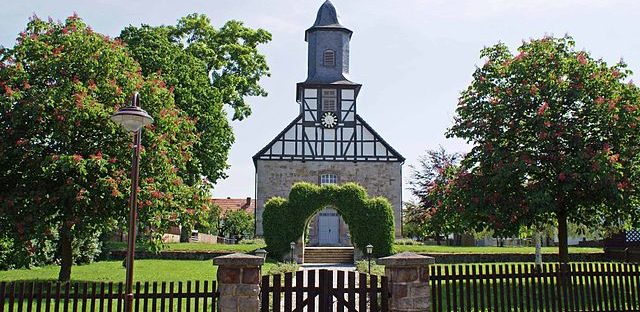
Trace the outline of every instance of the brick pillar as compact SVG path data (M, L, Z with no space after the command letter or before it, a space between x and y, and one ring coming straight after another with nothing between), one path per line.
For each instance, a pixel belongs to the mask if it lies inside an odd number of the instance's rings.
M214 265L218 265L217 278L219 296L218 307L218 312L258 312L260 308L260 301L259 297L260 291L261 267L264 261L262 257L237 253L218 257L213 259Z
M390 312L428 312L432 311L432 305L429 278L430 266L435 262L433 257L423 256L409 252L405 252L395 255L378 259L377 263L385 266L385 276L387 276L389 281L389 289L391 290L390 307Z

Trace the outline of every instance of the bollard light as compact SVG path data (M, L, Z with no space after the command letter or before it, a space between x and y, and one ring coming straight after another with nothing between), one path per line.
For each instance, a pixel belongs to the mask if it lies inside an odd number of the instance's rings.
M292 241L290 244L290 250L291 262L294 263L294 251L296 244L296 243Z
M370 276L371 272L371 258L373 250L373 246L370 244L369 243L366 247L366 251L368 259L368 273Z

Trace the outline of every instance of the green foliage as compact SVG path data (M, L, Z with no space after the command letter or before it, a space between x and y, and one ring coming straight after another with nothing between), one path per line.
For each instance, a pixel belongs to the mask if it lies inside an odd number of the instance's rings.
M348 225L352 242L356 248L363 250L368 243L374 246L373 252L375 256L386 256L392 254L394 235L394 224L392 207L388 200L381 197L369 198L365 189L354 183L348 183L341 185L327 185L321 186L302 182L293 185L288 199L276 197L269 200L265 205L263 216L264 238L271 256L277 257L285 254L290 250L289 242L296 241L302 236L305 229L312 216L317 212L327 206L334 207Z
M12 261L8 260L11 258L11 247L13 243L10 238L6 237L0 237L0 270L7 270L12 268Z
M371 272L370 270L371 275L384 276L385 274L385 267L382 265L377 265L375 259L372 259L371 262ZM368 260L361 260L356 262L356 271L360 272L361 273L369 273L369 264Z
M278 262L274 265L269 267L262 273L265 275L272 275L277 274L292 273L298 271L299 267L300 266L296 263L286 262L287 263Z
M156 75L142 77L139 65L130 57L121 42L96 33L75 15L60 23L43 21L35 17L27 24L27 29L20 34L14 47L0 50L0 130L4 138L0 141L0 230L4 236L10 237L17 267L40 264L40 251L47 244L56 244L64 267L69 269L72 261L72 241L92 239L94 233L106 232L126 222L130 186L129 171L131 167L131 136L110 120L111 114L126 102L134 91L140 91L142 105L156 121L143 131L140 175L139 210L140 229L155 242L176 215L187 215L186 208L206 209L206 192L200 181L187 185L179 173L185 171L193 153L193 147L200 139L193 120L173 104L173 95Z
M396 239L394 242L395 245L422 245L422 242L418 241L414 239L406 238L402 238L404 239Z
M454 233L459 233L466 230L465 223L460 213L460 207L453 196L455 186L454 182L460 169L459 163L460 155L447 153L442 147L436 150L428 150L426 154L419 157L419 166L413 168L410 184L410 189L413 195L419 200L415 203L411 202L405 203L405 209L404 220L408 230L412 231L418 238L433 237L439 241L441 237Z
M222 219L222 223L220 231L225 237L235 238L239 240L239 241L245 238L245 237L250 238L253 236L255 223L253 215L241 210L235 211L230 211L225 214Z
M220 209L217 205L211 204L208 211L201 211L202 216L198 218L199 220L195 227L200 233L204 233L216 235L219 233Z
M100 240L100 233L96 232L89 235L84 235L79 239L73 240L73 254L74 264L86 264L91 263L97 259L100 255L102 251L102 243Z
M237 244L214 244L198 242L182 243L168 243L164 244L164 251L183 251L187 252L196 251L227 252L233 252L250 253L258 249L265 247L265 244L259 240L254 241L250 240L244 240ZM105 249L112 250L119 250L123 251L126 250L126 242L107 242ZM140 251L147 251L148 247L143 244L137 244L136 249Z
M158 75L174 93L176 105L195 121L197 130L201 135L200 139L194 146L193 158L181 176L188 182L198 180L203 176L210 182L210 187L220 178L225 177L224 170L228 167L227 162L228 154L234 139L233 133L223 106L228 105L234 109L234 119L242 119L250 115L251 109L244 99L248 96L265 96L266 93L258 83L261 77L269 75L265 57L258 52L258 45L266 43L271 40L271 35L263 29L254 30L246 27L237 21L230 21L218 30L205 15L192 14L180 19L175 26L154 26L143 25L139 27L129 26L122 31L121 36L133 58L140 63L143 75L148 77Z
M471 152L466 155L456 182L458 202L469 220L474 220L478 230L489 227L499 236L516 235L522 226L544 226L556 220L587 226L638 225L640 214L637 196L638 153L640 146L639 110L640 92L634 84L626 81L631 73L622 62L609 67L602 59L594 59L586 51L577 51L571 37L558 38L547 37L525 42L518 48L519 54L513 55L503 43L482 50L481 55L486 60L485 64L475 70L470 86L461 94L454 125L448 132L449 137L463 138L473 146Z

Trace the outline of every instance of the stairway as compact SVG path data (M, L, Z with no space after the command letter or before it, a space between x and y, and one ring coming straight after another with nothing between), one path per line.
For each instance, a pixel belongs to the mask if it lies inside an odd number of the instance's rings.
M340 263L341 264L354 264L354 247L305 247L304 256L304 263L311 263L334 264Z

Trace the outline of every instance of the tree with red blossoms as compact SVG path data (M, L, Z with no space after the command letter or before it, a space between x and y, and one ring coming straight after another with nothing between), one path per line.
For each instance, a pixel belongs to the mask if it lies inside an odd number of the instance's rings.
M140 66L130 57L121 43L94 32L75 15L59 23L33 18L18 38L14 47L2 50L0 54L0 161L0 240L10 241L11 267L33 266L32 258L48 244L54 244L61 267L59 280L69 280L74 259L73 246L84 237L111 230L120 224L126 224L131 165L132 137L109 118L122 104L126 106L133 91L140 91L142 105L156 121L143 131L140 178L140 227L156 237L179 216L189 216L185 208L207 209L206 191L200 186L183 184L179 172L185 170L199 136L194 122L175 106L172 94L159 79L142 77Z
M412 176L409 183L412 194L417 198L418 202L405 204L405 220L411 226L420 230L424 235L434 237L439 246L441 237L454 233L464 232L466 221L461 219L464 208L457 200L457 185L456 180L460 169L459 162L460 154L449 154L441 147L436 150L427 150L426 155L419 157L419 165L413 168Z
M609 67L602 59L594 59L587 52L576 50L574 40L569 36L561 38L546 37L525 42L519 48L515 57L503 43L483 49L481 55L486 61L483 66L476 69L470 86L461 94L453 127L447 132L448 136L466 139L473 146L462 162L464 175L459 178L457 183L463 184L458 200L468 202L467 219L474 219L478 228L492 227L498 235L514 235L521 226L541 226L554 223L559 229L560 261L568 262L567 233L567 221L578 225L630 227L638 225L640 214L637 197L640 133L638 129L640 93L637 87L627 80L631 73L622 61Z

